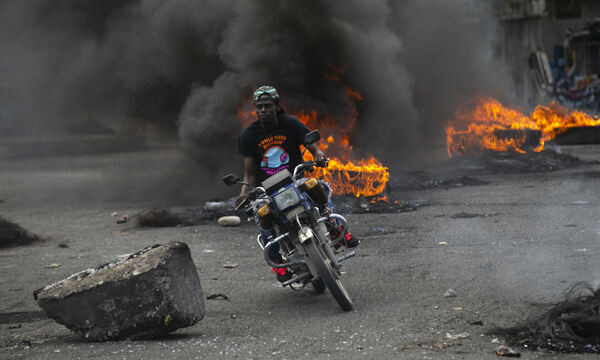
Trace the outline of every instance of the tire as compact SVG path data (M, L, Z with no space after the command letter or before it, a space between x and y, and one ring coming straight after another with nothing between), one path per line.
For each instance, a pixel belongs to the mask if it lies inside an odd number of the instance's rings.
M322 253L317 247L313 239L309 239L305 244L308 254L315 265L322 280L330 291L341 308L346 311L349 311L353 309L353 303L335 272L328 263Z
M312 285L314 290L317 294L322 294L324 293L326 289L326 285L322 278L317 279L319 280L312 281Z

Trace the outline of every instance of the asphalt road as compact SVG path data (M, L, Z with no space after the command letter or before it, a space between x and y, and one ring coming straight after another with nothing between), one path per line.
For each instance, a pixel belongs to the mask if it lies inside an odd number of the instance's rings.
M354 234L362 240L358 256L347 262L344 283L355 303L355 311L342 312L329 294L317 295L308 289L300 293L280 288L262 258L255 240L256 228L250 223L237 228L223 228L213 224L178 228L138 229L129 224L117 225L112 212L131 215L156 204L187 205L206 198L206 189L195 189L192 181L179 182L172 179L190 175L180 170L187 162L171 149L112 155L18 159L0 158L0 213L49 240L34 245L0 250L0 314L40 311L31 292L82 269L113 260L120 254L131 253L151 244L182 240L190 246L206 295L225 293L230 300L206 300L206 319L165 339L150 341L91 343L82 340L51 320L32 316L31 320L0 321L0 355L1 359L155 359L170 358L193 359L235 358L318 359L336 358L357 359L494 359L497 343L490 331L497 326L511 326L537 310L530 303L556 300L574 283L583 280L596 284L600 279L600 221L600 164L547 173L477 176L489 185L421 191L394 192L393 198L428 204L413 213L348 215ZM522 351L524 359L538 358L549 359L597 358L597 355L558 354ZM590 159L600 159L600 146L563 147L564 151ZM443 336L469 333L466 339L447 341ZM442 295L450 287L458 296L448 299ZM223 268L228 261L240 264L236 269ZM475 217L454 218L461 213L480 215ZM187 194L169 202L170 194ZM440 350L432 345L445 342L447 347ZM207 179L221 174L201 174ZM157 166L158 160L172 167Z

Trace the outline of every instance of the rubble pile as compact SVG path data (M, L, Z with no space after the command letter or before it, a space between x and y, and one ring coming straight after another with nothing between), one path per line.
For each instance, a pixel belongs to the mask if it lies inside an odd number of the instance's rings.
M192 219L186 218L185 216L175 213L170 210L162 208L152 209L144 211L136 215L136 222L139 227L169 227L191 225L195 224Z
M96 341L151 338L163 336L177 329L193 325L202 319L205 313L203 293L199 277L188 246L184 243L173 242L168 244L148 247L134 254L123 256L120 260L74 274L63 280L35 291L33 295L41 308L54 320L87 339Z
M31 233L20 226L4 218L0 217L0 248L5 248L9 247L25 245L38 241L43 239L37 235Z
M600 289L594 289L588 282L581 282L574 285L567 293L563 301L553 305L541 315L530 319L514 327L506 329L494 329L494 333L505 337L511 344L533 350L541 348L567 352L581 352L600 353Z

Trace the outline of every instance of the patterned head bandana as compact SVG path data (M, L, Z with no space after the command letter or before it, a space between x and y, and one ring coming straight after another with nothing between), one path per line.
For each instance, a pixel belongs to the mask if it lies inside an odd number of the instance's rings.
M254 91L253 96L253 102L257 102L262 95L267 95L276 103L278 103L279 99L279 95L274 87L270 86L262 86L260 87Z

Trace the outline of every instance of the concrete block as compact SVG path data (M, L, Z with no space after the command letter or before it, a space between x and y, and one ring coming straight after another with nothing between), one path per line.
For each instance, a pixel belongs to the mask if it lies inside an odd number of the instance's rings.
M205 315L204 298L198 274L188 246L184 243L173 242L165 245L156 245L124 257L118 261L82 271L56 283L47 286L34 292L34 297L40 306L50 317L76 333L88 339L98 341L127 339L131 340L163 336L179 328L190 326L201 320Z

